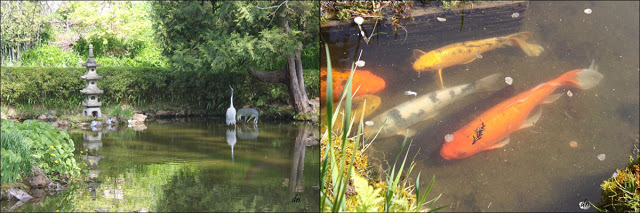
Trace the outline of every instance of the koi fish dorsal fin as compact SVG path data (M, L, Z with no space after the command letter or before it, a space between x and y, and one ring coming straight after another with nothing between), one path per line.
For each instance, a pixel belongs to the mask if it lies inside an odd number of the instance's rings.
M541 116L542 112L542 110L538 110L535 114L527 118L520 127L519 129L522 129L527 128L533 126L538 121Z
M420 58L422 55L427 54L425 52L417 49L414 49L412 52L412 59L414 60Z
M508 135L506 138L501 141L497 142L497 143L486 148L483 150L488 150L493 149L500 148L504 146L510 142L510 138Z

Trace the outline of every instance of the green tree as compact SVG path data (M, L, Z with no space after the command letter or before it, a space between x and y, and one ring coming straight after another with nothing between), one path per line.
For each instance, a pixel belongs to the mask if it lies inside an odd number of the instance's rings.
M253 76L262 81L286 84L289 88L291 98L295 104L295 108L298 113L305 113L311 111L304 85L301 53L306 45L317 48L319 41L318 16L319 4L309 1L304 2L292 1L259 1L255 2L229 1L222 2L218 1L183 2L171 1L167 2L152 2L154 27L157 31L157 38L163 49L163 54L169 58L169 63L175 71L193 71L197 73L214 72L242 72L246 70ZM258 70L278 70L271 72L263 72ZM193 81L202 81L195 76Z
M1 38L1 45L0 50L2 61L7 59L11 62L20 61L21 52L39 45L40 43L50 39L51 35L46 33L48 24L46 21L46 15L48 12L46 2L28 1L0 1L1 12L0 18Z
M66 23L74 37L80 37L79 41L74 45L74 49L82 55L87 55L89 42L94 45L94 54L98 57L106 54L117 56L127 56L133 58L145 49L154 48L153 39L153 31L149 14L150 6L150 2L126 1L91 1L87 2L63 2L57 12L59 19Z

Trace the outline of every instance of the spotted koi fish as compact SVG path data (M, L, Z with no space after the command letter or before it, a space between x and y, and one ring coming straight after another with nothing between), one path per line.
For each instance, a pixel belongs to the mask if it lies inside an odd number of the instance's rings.
M588 89L594 87L605 77L597 71L597 66L592 62L590 68L570 71L548 82L540 84L533 88L509 99L504 101L478 116L477 118L458 130L449 137L452 140L446 140L440 152L441 156L445 159L460 159L468 157L482 151L489 150L502 147L509 143L510 134L517 130L533 126L541 116L541 109L531 115L532 110L540 104L551 103L563 95L563 93L552 94L559 88L573 88Z
M494 91L501 89L504 85L501 83L500 74L493 74L469 84L460 85L440 90L419 96L390 109L378 115L372 119L373 125L365 127L364 132L366 137L376 134L378 130L382 127L377 137L389 137L395 135L406 135L407 128L419 122L431 119L438 114L439 110L459 99L471 94L479 92ZM409 129L409 137L411 137L416 133L414 129Z

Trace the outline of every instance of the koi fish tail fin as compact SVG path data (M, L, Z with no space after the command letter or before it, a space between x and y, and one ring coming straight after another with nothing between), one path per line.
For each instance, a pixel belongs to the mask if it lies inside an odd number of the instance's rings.
M569 84L570 86L577 87L581 89L589 89L597 85L603 79L604 75L598 72L598 67L593 60L590 67L586 69L580 69L571 71L564 74L558 78L559 83L564 84Z
M504 85L500 82L502 82L500 76L502 75L498 73L496 73L483 78L474 82L473 84L475 84L476 88L479 92L494 91L501 89Z
M517 33L503 37L506 39L505 44L505 45L510 46L518 46L524 51L527 56L539 56L544 50L544 49L541 45L526 42L532 35L532 33L528 32L519 32L521 33Z

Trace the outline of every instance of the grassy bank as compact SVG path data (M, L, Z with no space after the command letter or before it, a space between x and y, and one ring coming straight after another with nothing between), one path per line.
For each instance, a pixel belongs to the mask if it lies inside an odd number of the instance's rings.
M234 107L239 108L244 106L256 108L263 112L267 118L271 116L275 117L279 116L288 117L292 116L288 91L286 85L261 82L255 79L245 72L211 73L181 72L174 72L168 68L154 67L97 67L98 73L104 79L98 82L98 87L106 92L99 97L104 107L107 111L118 106L128 106L137 111L149 113L164 111L170 114L222 115L229 106L230 91L228 85L234 86ZM1 67L1 100L3 113L8 114L11 108L16 112L13 117L22 118L34 118L43 114L51 114L57 116L65 114L75 114L82 111L81 103L85 97L78 91L85 87L85 82L79 77L85 74L85 68ZM311 99L319 94L319 70L308 70L305 75L306 89Z

